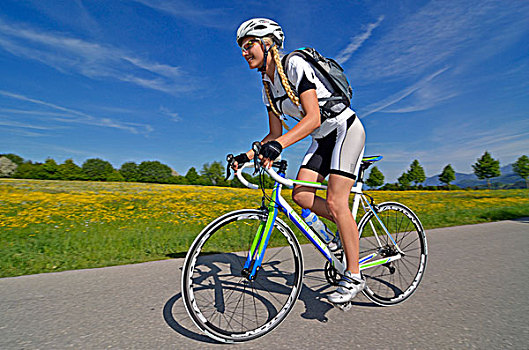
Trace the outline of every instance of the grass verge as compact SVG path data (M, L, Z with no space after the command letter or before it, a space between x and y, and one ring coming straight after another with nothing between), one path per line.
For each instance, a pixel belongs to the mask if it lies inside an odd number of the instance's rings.
M63 181L9 180L2 179L0 185L0 277L14 276L46 272L107 266L179 257L184 257L191 242L205 225L219 215L237 209L258 207L261 203L260 192L244 189L127 183L70 182ZM397 201L406 205L416 212L426 229L486 222L524 217L529 217L529 190L495 190L491 191L407 191L403 192L375 191L370 193L378 203L386 201ZM283 196L290 199L290 190L284 190Z

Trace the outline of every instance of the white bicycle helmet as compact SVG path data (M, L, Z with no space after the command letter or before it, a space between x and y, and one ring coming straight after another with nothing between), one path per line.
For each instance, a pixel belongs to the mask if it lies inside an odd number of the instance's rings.
M281 48L283 48L284 38L284 34L279 24L269 19L263 18L253 18L242 23L239 27L237 31L237 44L240 46L243 38L249 36L254 36L258 38L262 38L268 36L272 36L277 45Z

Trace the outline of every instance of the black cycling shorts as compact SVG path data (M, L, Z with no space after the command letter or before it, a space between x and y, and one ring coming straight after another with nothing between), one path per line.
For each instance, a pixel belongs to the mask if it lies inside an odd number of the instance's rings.
M314 171L325 177L330 174L336 174L348 177L356 180L364 151L365 137L365 131L358 117L353 113L350 117L344 120L336 122L336 128L323 137L319 138L313 136L313 141L305 155L302 162L301 168L306 168Z

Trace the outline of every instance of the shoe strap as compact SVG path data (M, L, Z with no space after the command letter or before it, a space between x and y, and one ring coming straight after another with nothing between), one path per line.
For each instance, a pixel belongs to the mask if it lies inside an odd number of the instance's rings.
M363 280L359 280L353 277L350 277L344 274L344 275L341 276L343 280L349 283L356 284L354 285L359 285L363 283L364 282Z

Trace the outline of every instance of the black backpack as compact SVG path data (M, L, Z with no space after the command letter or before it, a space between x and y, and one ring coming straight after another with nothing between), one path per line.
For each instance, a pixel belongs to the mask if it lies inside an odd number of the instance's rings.
M313 48L305 47L295 50L283 57L282 64L285 71L287 66L288 61L292 56L296 55L300 56L316 68L319 72L331 86L333 91L333 96L326 98L320 98L319 101L331 102L325 104L322 108L327 111L336 113L336 111L331 108L338 103L343 103L346 107L350 106L353 95L353 90L345 74L343 69L336 61L331 58L327 58L323 56Z

